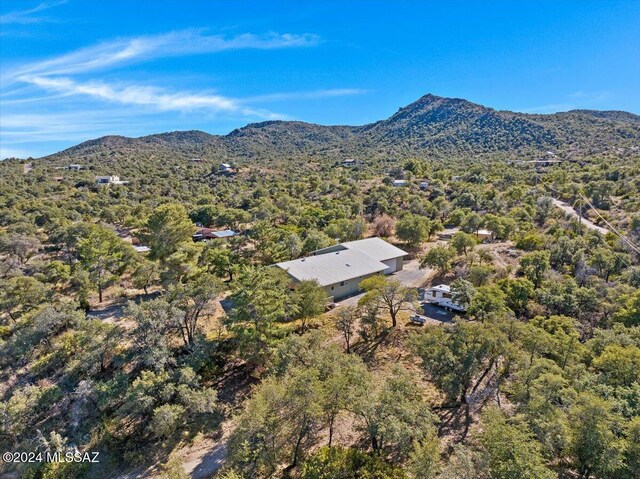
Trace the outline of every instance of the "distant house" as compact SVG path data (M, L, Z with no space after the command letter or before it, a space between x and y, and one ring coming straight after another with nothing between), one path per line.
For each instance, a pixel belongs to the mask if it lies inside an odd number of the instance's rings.
M491 230L483 229L479 229L476 233L477 238L481 241L489 240L493 239L493 233Z
M85 166L78 164L71 164L67 166L66 169L74 171L79 171L85 168L83 167Z
M101 185L122 185L127 184L130 182L120 180L119 176L97 176L96 178L96 182Z
M466 305L459 304L453 300L450 286L442 284L441 285L433 286L427 289L424 293L423 300L447 309L451 309L457 311L466 311Z
M225 163L221 163L219 166L218 170L218 174L228 175L232 175L236 173L236 169L230 164Z
M379 238L375 237L362 240L346 242L316 251L311 256L290 261L278 263L274 265L285 270L294 281L315 280L324 287L328 295L336 299L340 299L356 293L360 290L359 284L364 279L376 274L390 274L403 269L403 259L408 253Z
M357 161L355 159L349 158L348 159L344 159L341 164L342 164L343 167L353 167L357 165Z
M188 161L195 163L201 163L205 161L204 159L198 158L192 158Z
M410 185L408 184L410 183L406 180L402 179L396 179L392 181L392 186L397 187L402 187Z
M150 248L147 246L138 245L134 245L132 246L135 251L139 253L145 253L150 251Z
M209 228L199 227L193 235L192 237L194 241L206 241L214 239L227 238L233 237L238 235L238 233L234 231L229 229L223 230L216 230Z
M429 182L427 181L421 181L419 185L419 188L422 190L424 190L428 189L429 185Z

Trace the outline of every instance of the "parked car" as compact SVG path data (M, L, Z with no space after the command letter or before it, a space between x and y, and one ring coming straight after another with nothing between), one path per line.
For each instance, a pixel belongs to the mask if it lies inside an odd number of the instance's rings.
M413 314L409 319L410 322L417 325L422 326L426 325L427 319L425 317L418 314Z

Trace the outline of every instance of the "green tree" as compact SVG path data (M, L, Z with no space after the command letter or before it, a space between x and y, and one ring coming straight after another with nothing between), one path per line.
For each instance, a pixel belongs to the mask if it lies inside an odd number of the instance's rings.
M520 272L533 283L536 289L540 287L544 275L550 268L550 251L535 251L523 255L520 261Z
M430 222L426 217L419 215L407 213L396 223L395 229L395 233L398 238L411 246L417 246L426 241L430 235Z
M500 287L506 296L505 300L508 307L519 317L523 315L526 311L527 305L529 301L533 296L534 292L534 286L532 282L525 278L505 278L498 283Z
M546 462L542 454L541 445L535 439L533 434L526 424L516 419L508 420L498 408L490 408L483 413L482 420L482 431L479 435L479 441L481 448L481 453L487 465L487 472L492 479L552 479L556 477L555 473L546 466Z
M472 251L477 243L477 239L474 235L460 231L453 234L450 244L455 249L458 254L462 254L466 255L468 251Z
M297 316L301 321L301 329L303 333L306 328L308 320L324 313L329 297L325 289L315 280L307 280L300 282L296 285L292 295L292 303L296 306Z
M486 321L496 319L501 319L508 311L506 304L506 294L496 285L488 285L476 288L472 301L467 309L467 313L472 316L481 321Z
M147 236L146 240L151 250L151 258L164 260L177 251L182 244L191 240L192 236L195 231L195 227L191 221L184 206L179 204L167 203L157 207L150 216L147 221Z
M236 333L243 344L241 350L250 360L259 362L263 359L269 345L275 336L274 323L285 319L287 315L296 312L291 306L289 289L290 279L284 271L274 268L262 268L246 267L241 270L232 290L231 299L233 307L228 316L228 321L232 331Z
M622 296L621 299L624 305L620 310L615 313L614 319L628 326L633 326L640 325L640 290L636 290L635 292Z
M449 272L452 267L451 262L455 257L455 251L447 246L437 245L430 249L422 258L420 264L420 268L432 267L438 270L439 274L443 275Z
M451 284L451 289L452 297L453 301L460 305L466 306L470 305L472 301L475 294L475 289L471 283L463 279L455 279Z
M415 289L405 287L398 281L384 276L376 275L365 279L360 283L360 287L365 291L365 295L359 300L359 305L374 304L389 313L393 327L397 327L397 316L399 312L404 310L411 311L415 309L414 303L417 299L417 293Z
M421 359L423 368L434 382L447 396L449 400L464 404L470 390L475 390L487 374L496 366L496 362L503 352L507 341L503 334L496 328L484 324L474 323L458 323L452 326L428 328L411 339L410 346L413 352Z
M407 458L413 449L414 441L420 442L434 435L434 418L425 403L420 391L414 383L408 372L399 367L395 367L391 374L372 395L363 396L361 401L355 408L356 413L360 418L362 423L360 427L368 436L371 446L374 451L393 455L399 458Z
M606 478L613 478L622 465L623 453L623 445L613 431L617 419L611 410L611 404L604 400L590 393L582 393L569 411L570 439L570 452L575 463L576 468L582 477L586 479L592 476Z
M124 242L112 231L99 225L90 225L87 229L86 235L78 241L77 248L79 260L84 270L88 272L88 276L91 286L98 291L99 302L102 302L104 289L115 282L124 272L131 262L134 253L132 248Z
M195 340L201 315L224 290L224 286L215 276L208 274L201 274L189 280L185 283L179 283L170 287L168 291L168 301L182 311L182 320L179 328L184 344L187 349L192 350L194 345Z
M46 301L48 292L47 287L35 278L28 276L15 276L5 281L0 282L0 307L14 322L24 314L33 310Z

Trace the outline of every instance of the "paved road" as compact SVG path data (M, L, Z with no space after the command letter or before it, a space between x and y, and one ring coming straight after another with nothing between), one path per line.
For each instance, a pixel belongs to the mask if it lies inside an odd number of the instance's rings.
M578 220L580 220L579 214L568 204L562 201L553 198L552 200L554 205L555 206L561 209L568 214L572 216ZM605 235L610 231L607 229L599 226L595 224L589 220L582 217L582 224L586 226L589 229L600 232L600 233Z

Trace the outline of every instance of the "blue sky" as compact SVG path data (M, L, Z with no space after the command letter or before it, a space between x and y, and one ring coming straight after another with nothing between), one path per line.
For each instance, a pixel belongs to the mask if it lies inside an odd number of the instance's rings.
M426 93L463 98L499 109L543 113L579 108L625 110L640 114L640 1L445 1L228 1L4 0L0 8L0 156L39 156L57 151L85 140L109 134L136 136L167 131L196 129L222 134L251 122L275 119L292 119L327 124L362 124L382 119Z

